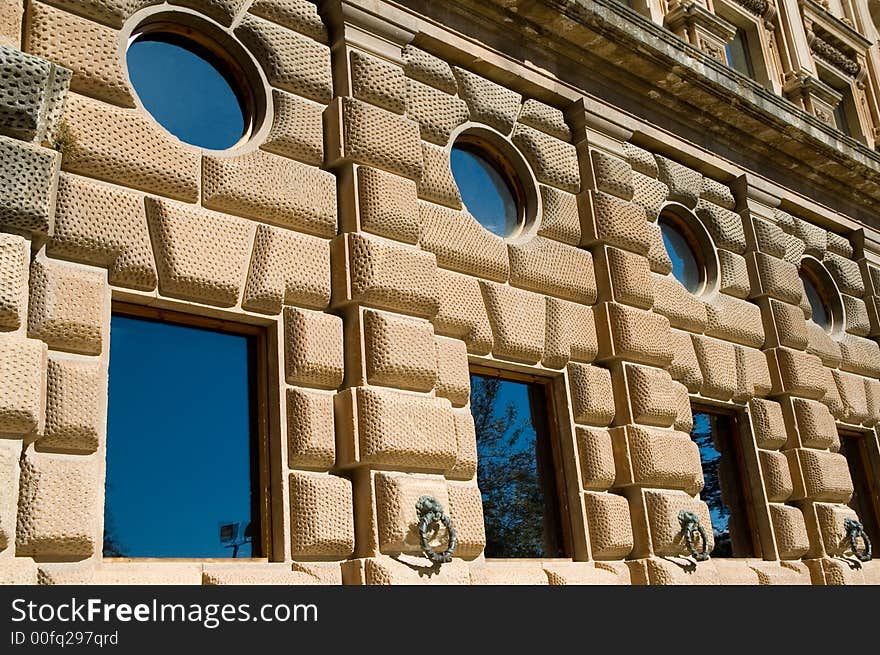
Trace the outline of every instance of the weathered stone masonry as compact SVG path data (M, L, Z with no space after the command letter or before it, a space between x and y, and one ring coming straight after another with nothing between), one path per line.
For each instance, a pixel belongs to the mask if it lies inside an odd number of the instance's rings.
M5 583L554 584L880 584L880 564L851 565L843 525L853 487L837 434L840 428L861 432L878 475L880 406L880 156L876 154L878 37L867 3L857 2L859 31L831 15L794 12L781 3L757 18L769 62L766 88L730 72L718 58L712 5L644 2L634 10L608 1L398 3L351 0L182 0L160 5L149 0L0 0L0 581ZM271 562L125 562L101 560L110 310L118 301L265 327L270 340ZM469 382L471 364L548 379L553 389L572 544L571 560L487 560ZM125 42L140 21L159 12L208 21L251 63L259 102L254 133L244 145L222 153L197 149L173 138L135 101L124 63ZM709 559L688 572L672 559L686 554L677 513L693 510L711 533L699 453L690 436L693 402L735 410L743 432L745 478L759 551L753 559ZM527 226L510 241L486 231L465 209L450 169L450 144L464 132L490 135L511 156L527 189ZM828 126L829 100L812 57L840 59L807 37L830 39L822 21L844 36L853 50L861 143ZM692 212L710 248L708 291L695 297L673 277L657 221L662 208ZM431 576L422 575L414 502L425 493L439 499L456 524L460 543L454 559ZM843 324L830 335L812 322L799 273L802 264L825 270L842 296ZM691 29L660 28L673 5L690 7Z

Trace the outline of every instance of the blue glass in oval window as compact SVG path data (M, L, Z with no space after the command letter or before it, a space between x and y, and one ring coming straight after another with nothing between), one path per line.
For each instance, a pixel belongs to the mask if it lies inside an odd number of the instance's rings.
M451 165L453 176L461 194L464 205L470 214L484 227L491 232L502 237L513 236L519 227L519 212L515 196L503 174L492 162L477 149L467 144L463 145L456 144L451 149Z

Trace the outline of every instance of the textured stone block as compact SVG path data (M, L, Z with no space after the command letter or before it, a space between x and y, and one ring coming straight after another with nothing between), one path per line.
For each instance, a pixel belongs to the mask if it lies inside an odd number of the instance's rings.
M787 244L786 233L776 224L766 220L762 219L757 216L752 216L752 223L755 239L755 245L757 250L777 258L784 259L787 249Z
M858 263L831 252L825 252L822 262L831 274L838 286L841 292L858 297L863 297L865 290L864 283Z
M763 397L769 394L772 388L772 382L766 358L763 352L757 349L744 346L736 345L735 350L737 388L733 399L737 402L744 402L755 396Z
M783 502L789 499L793 491L793 486L790 469L786 455L778 451L764 450L759 450L758 455L768 501L773 502Z
M357 464L414 468L431 471L444 471L456 465L458 449L455 415L448 400L405 394L377 388L360 387L349 390L337 396L338 447L339 451L338 464L342 466Z
M760 448L774 450L779 448L787 442L787 437L782 408L779 403L769 400L756 398L749 401L748 406L756 445Z
M157 275L145 213L143 197L139 194L63 172L59 177L54 233L46 248L49 255L101 267L108 268L108 279L111 284L149 291L156 289Z
M841 297L843 302L845 319L845 328L848 333L859 336L864 337L868 336L870 332L870 323L866 304L863 300L842 293Z
M166 295L229 308L237 303L243 284L253 239L253 226L245 220L214 213L189 205L148 197L146 203L147 218L154 241L160 291Z
M655 158L657 163L659 179L669 187L669 199L679 202L693 209L702 193L702 175L698 172L657 154Z
M733 252L718 249L717 253L719 261L719 289L722 293L739 298L747 298L752 290L748 274L748 267L745 258Z
M668 188L663 182L639 173L633 172L631 176L633 190L632 201L644 208L649 221L655 221L658 217L662 207L666 201L668 196Z
M581 227L577 199L576 195L545 185L539 185L542 201L542 220L537 234L573 245L579 245L581 238Z
M763 253L751 253L747 259L753 290L753 297L769 296L785 302L797 305L802 301L803 285L799 276L797 267L785 261Z
M581 185L580 181L579 166L576 148L572 145L527 126L521 124L517 124L511 137L514 143L521 151L526 159L530 163L538 181L574 193L579 193Z
M613 359L621 359L658 366L666 366L672 361L673 353L669 335L670 331L668 319L664 316L619 304L603 303L593 308L599 347L598 359L602 360Z
M28 335L46 342L53 349L96 355L101 353L105 333L106 309L110 299L104 272L38 256L31 264L30 277L30 296L28 322Z
M708 509L705 503L683 492L652 490L644 490L645 511L647 512L651 543L654 554L661 557L667 556L689 556L679 518L679 512L683 510L690 511L697 515L707 534L709 553L715 547L711 521ZM702 548L698 542L697 547Z
M399 66L359 51L351 51L349 58L352 93L354 97L399 114L405 113L407 105L407 80L403 69Z
M793 562L764 562L750 561L749 566L757 574L760 585L810 585L811 583L808 569L804 564Z
M462 339L467 345L468 351L477 354L488 354L494 345L494 340L479 281L472 277L438 269L437 274L437 286L439 294L439 308L433 321L436 333Z
M99 462L96 456L83 457L32 453L21 461L16 554L20 556L44 557L54 559L86 559L97 549L101 522L100 509L101 478L99 474Z
M436 337L437 381L435 386L437 395L448 398L455 408L468 404L470 393L470 382L467 347L465 343L458 339L451 339L443 337Z
M453 410L457 448L457 455L455 465L446 474L446 478L460 480L470 480L476 475L477 461L476 437L474 420L469 407Z
M801 445L806 448L829 449L836 449L840 444L835 421L828 408L823 404L817 401L798 398L792 398L791 403L795 424Z
M614 486L616 470L611 436L607 430L595 429L589 429L578 427L576 431L582 483L584 489L602 491Z
M419 242L423 249L436 254L438 266L502 282L508 279L509 272L507 249L502 238L491 233L480 225L467 211L456 211L435 204L419 201L419 212L421 225Z
M284 309L285 339L285 366L287 383L331 389L341 385L344 371L343 350L343 324L341 318L328 314L289 307Z
M248 47L262 67L270 83L274 86L322 103L328 103L332 96L332 84L329 47L279 25L251 15L245 15L235 30L236 35Z
M295 388L288 388L286 392L288 464L291 468L310 467L324 469L330 469L335 461L334 406L333 395Z
M0 93L0 134L35 143L51 141L57 128L61 110L71 77L72 72L44 59L21 51L23 3L19 0L5 0L0 5L0 79L4 80ZM15 83L4 83L13 79Z
M343 565L343 579L346 584L367 585L470 585L470 575L467 563L459 558L443 565L439 571L425 565L421 558L414 563L388 557L377 557L364 560L357 560Z
M522 97L517 93L471 72L458 68L454 68L454 73L458 83L459 94L466 102L470 112L471 121L486 123L503 134L510 134L519 113L522 101Z
M784 258L786 261L794 265L799 265L805 253L805 243L795 236L787 232L785 235L786 250Z
M651 246L651 238L644 210L641 206L598 191L581 197L589 198L590 207L583 210L582 227L582 241L584 245L591 245L597 242L617 247L647 256Z
M290 510L291 552L293 557L305 557L346 558L352 553L354 546L352 488L350 480L332 475L295 472L290 474Z
M780 559L786 560L799 558L806 553L809 548L809 541L803 515L799 508L784 504L772 503L769 506L771 520Z
M526 99L522 106L517 120L521 123L539 130L564 141L571 141L571 131L566 121L563 111L534 99Z
M805 323L807 335L807 352L815 355L819 357L825 366L835 368L840 365L842 356L840 343L834 339L820 326L811 321Z
M863 378L834 370L833 374L834 380L843 405L841 420L853 424L859 424L868 420L869 416Z
M402 473L376 472L373 479L375 488L376 524L380 552L395 554L400 553L421 554L418 526L419 522L416 504L420 497L426 495L434 497L441 504L445 511L449 512L450 507L446 481L440 476L415 475ZM431 541L432 546L445 548L447 540L445 527Z
M668 427L672 425L676 418L678 411L675 388L671 375L665 370L656 368L625 364L623 369L625 376L632 422L662 427Z
M865 389L868 414L868 419L865 421L866 425L873 426L880 421L880 381L865 379Z
M690 434L693 429L694 422L688 389L681 382L672 382L673 394L676 408L675 419L673 426L675 430L683 433Z
M690 334L672 328L669 337L670 346L674 357L668 369L673 378L683 384L690 393L699 393L703 383L703 377Z
M659 175L659 170L656 159L652 153L631 143L623 143L623 153L634 170L644 175L655 178Z
M457 90L457 82L451 67L444 61L408 43L401 51L405 72L409 77L431 85L450 94L455 94Z
M494 338L493 355L500 358L529 363L536 363L542 358L544 347L546 308L544 297L538 294L490 282L481 281L480 284Z
M16 330L23 324L26 314L28 292L27 287L30 252L30 243L23 238L15 235L0 233L0 330Z
M418 244L420 229L419 210L417 196L417 186L414 181L376 169L363 166L357 168L357 181L360 227L365 231L411 244Z
M652 274L651 278L653 289L653 311L667 317L672 327L701 333L706 327L707 319L707 308L704 302L692 294L673 276Z
M847 371L868 377L875 378L880 377L880 346L877 341L849 334L845 334L839 341L841 356L840 368Z
M73 71L70 87L73 91L126 107L134 107L134 103L119 60L118 43L118 31L38 2L29 3L26 38L29 52Z
M771 299L760 302L765 323L765 331L767 338L766 345L772 346L779 345L799 350L803 350L807 348L809 341L807 326L802 310L797 306Z
M643 487L655 487L682 490L693 496L703 488L703 477L699 449L696 443L686 433L630 425L612 430L616 468L616 486L636 485Z
M471 568L471 585L526 585L535 586L548 584L548 577L540 561L521 560L491 561L491 560L473 564Z
M329 238L336 234L336 180L333 174L289 159L261 151L255 151L238 157L205 157L203 161L203 204L208 208L269 222L285 227Z
M729 400L737 391L737 381L736 350L733 345L720 340L702 336L692 335L694 349L703 378L703 383L700 391L703 395L721 400Z
M594 304L597 295L592 256L589 251L538 236L523 244L507 244L510 263L510 281L512 285L585 304Z
M460 192L452 174L450 158L450 150L423 141L422 145L423 161L423 167L420 179L418 181L418 197L459 211L463 206Z
M584 496L584 501L589 531L592 558L598 560L611 560L625 558L633 548L633 539L629 508L626 498L615 494L585 491Z
M15 442L11 441L6 443L0 443L0 479L3 485L0 489L0 553L8 549L13 548L10 552L14 551L17 516L17 493L19 486L19 467L20 445ZM0 580L4 579L2 573L0 573Z
M422 140L441 146L446 146L449 141L452 131L468 120L468 106L462 99L448 94L433 87L413 79L407 79L406 84L406 116L418 123Z
M575 423L602 426L607 426L613 421L616 413L610 371L603 368L577 363L569 363L568 370L572 411Z
M322 310L328 305L331 294L330 269L330 244L325 240L319 238L265 225L258 225L246 283L241 304L246 309L274 314L280 313L283 305L297 305Z
M34 585L38 584L38 574L37 567L33 560L26 558L7 558L0 561L0 584L5 585Z
M249 0L172 0L171 4L192 8L201 12L226 26L230 25L235 17L242 12ZM135 0L132 4L136 6L139 4L144 5L152 4L152 0Z
M201 574L201 584L206 585L295 585L342 584L340 564L314 564L304 565L295 563L293 571L288 563L264 563L260 562L250 563L242 562L228 565L212 563L206 563Z
M628 162L623 159L610 155L598 150L590 150L593 179L596 189L619 197L627 201L633 200L634 193L632 168Z
M816 513L816 517L823 547L826 554L832 557L852 556L851 546L845 527L845 519L860 520L855 511L845 505L822 503L815 503L813 507ZM860 547L865 546L861 542Z
M805 448L798 448L784 451L789 460L794 488L793 498L798 499L804 498L816 501L847 503L853 494L853 487L846 459L842 454Z
M76 358L53 353L49 357L47 371L47 398L45 435L39 439L37 446L40 451L47 450L80 453L93 453L103 444L105 420L107 379L104 364L97 358Z
M64 113L69 135L61 147L64 170L101 179L190 202L198 201L199 173L199 153L172 138L153 121L138 111L118 108L72 93L67 96Z
M700 198L721 206L729 210L734 210L736 203L734 196L729 187L721 183L706 177L702 177L702 186Z
M625 564L621 562L598 562L594 564L587 562L557 562L545 562L544 569L550 585L621 585L630 584L629 572Z
M327 164L332 166L347 162L358 163L381 169L416 180L420 179L422 168L422 151L419 126L415 121L352 98L339 97L328 107L325 122L328 132L326 155Z
M712 203L700 200L696 208L696 213L710 234L716 247L731 251L741 255L745 254L746 248L746 240L741 217L737 214Z
M787 393L804 397L817 399L822 398L825 392L822 383L822 361L814 355L786 348L776 348L766 351L772 380L774 393Z
M672 272L672 263L666 250L660 227L654 223L647 223L647 231L649 247L647 255L652 272L665 276Z
M755 348L760 348L764 342L764 332L760 308L753 303L728 296L724 294L718 294L709 302L705 303L707 317L706 334Z
M0 228L31 234L46 235L52 231L56 199L57 178L61 157L56 151L21 142L4 136L0 136L0 214Z
M0 335L0 432L17 436L36 434L43 434L46 403L45 393L47 376L47 346L40 341L4 335Z
M363 315L366 372L369 383L421 391L430 391L434 386L437 375L436 349L433 328L429 321L399 317L368 310Z
M323 140L323 105L277 89L273 89L274 116L270 132L261 146L266 151L289 157L310 165L321 166L324 157Z
M335 241L338 255L333 257L336 266L346 266L345 272L335 272L333 278L335 286L333 296L334 304L340 304L349 301L391 310L398 310L409 314L431 318L437 313L439 286L436 259L433 254L352 233Z
M586 306L553 298L547 298L545 338L545 346L542 364L552 368L561 368L570 360L589 363L596 357L598 345L592 308Z
M249 12L285 26L325 44L328 40L327 30L318 12L316 5L308 0L257 0L248 8ZM223 0L227 2L234 3L239 0ZM199 0L189 0L195 2Z
M654 300L652 279L649 262L644 256L616 248L606 247L597 252L597 276L600 286L607 289L608 296L615 301L644 309L650 309Z
M833 416L837 419L842 419L847 411L836 383L832 369L823 368L821 380L826 394L821 398L821 402L826 405Z
M449 482L447 490L449 501L448 513L457 533L458 545L456 549L455 556L467 559L475 558L482 554L486 544L485 527L481 492L476 483L459 483ZM442 541L440 547L444 546L446 542Z

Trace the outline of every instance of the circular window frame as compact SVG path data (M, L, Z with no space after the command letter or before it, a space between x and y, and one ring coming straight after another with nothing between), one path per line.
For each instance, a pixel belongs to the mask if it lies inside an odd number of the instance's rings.
M702 283L698 292L691 291L685 287L683 283L679 282L691 295L705 300L710 298L718 292L720 285L720 265L716 248L713 239L703 223L692 210L680 203L674 202L668 202L663 205L658 213L656 224L659 228L664 221L672 224L682 235L688 243L701 270ZM668 275L673 275L671 270Z
M832 338L837 339L845 334L846 316L841 293L833 277L821 261L810 255L806 255L801 258L798 269L800 278L805 275L809 278L824 304L831 321L831 328L826 328L813 321L811 312L811 316L808 320L814 323Z
M538 183L531 168L518 148L505 135L482 123L468 122L459 126L451 135L447 150L449 156L456 145L471 149L492 164L505 180L517 205L517 229L507 236L498 235L482 225L475 215L469 213L482 229L510 244L517 244L529 241L536 235L540 226L542 209ZM467 209L466 203L462 197L462 206ZM452 174L453 181L458 189L458 184Z
M237 156L257 149L271 129L274 113L271 88L263 70L253 55L237 38L232 31L202 13L183 7L172 7L161 5L146 8L136 12L128 18L121 29L118 53L124 77L137 109L164 132L183 146L213 156ZM211 149L184 141L161 124L143 104L129 75L127 57L128 48L140 38L150 34L162 34L192 42L202 50L201 56L211 63L228 82L239 103L244 121L244 132L237 142L225 149Z

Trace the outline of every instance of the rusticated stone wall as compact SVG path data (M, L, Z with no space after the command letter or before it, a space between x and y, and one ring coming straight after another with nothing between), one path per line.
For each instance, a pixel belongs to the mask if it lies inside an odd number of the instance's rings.
M860 430L876 454L880 403L880 252L872 251L872 229L751 171L577 90L578 80L559 78L452 33L443 44L444 26L391 4L300 0L185 0L159 6L148 0L29 1L0 0L0 559L0 580L7 583L552 584L799 584L880 583L880 565L853 566L842 526L853 489L837 429ZM101 558L110 314L116 301L263 326L270 336L271 562L120 562ZM469 379L471 365L547 379L554 398L572 551L570 560L487 560ZM125 42L137 22L155 10L210 21L254 67L253 85L267 99L251 139L228 152L203 151L172 138L137 104L124 65ZM751 559L712 559L689 567L677 513L692 510L712 535L698 448L691 438L691 401L735 411L742 430L744 473L759 551ZM466 211L449 167L452 141L465 131L488 135L512 158L529 198L524 233L508 241L488 232ZM668 208L690 217L710 248L709 289L695 297L673 277L657 220ZM420 554L415 503L423 493L436 497L451 515L460 539L454 560L434 571ZM811 321L798 270L805 260L827 272L842 295L844 324L830 336Z

